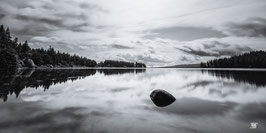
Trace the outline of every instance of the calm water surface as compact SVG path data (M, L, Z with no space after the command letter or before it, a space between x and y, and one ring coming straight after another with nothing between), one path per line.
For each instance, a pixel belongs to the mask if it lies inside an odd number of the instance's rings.
M0 71L0 133L51 133L113 133L244 133L255 132L266 133L266 72L261 71L223 70L178 69L162 69L128 70L125 69L121 70L29 70L18 72L12 72ZM150 93L156 89L163 89L172 94L177 100L170 105L165 107L158 107L150 100ZM258 122L257 129L250 129L250 122Z

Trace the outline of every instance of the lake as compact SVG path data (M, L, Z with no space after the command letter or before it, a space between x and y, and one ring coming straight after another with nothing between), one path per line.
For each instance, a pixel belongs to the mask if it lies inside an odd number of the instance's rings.
M0 71L0 133L7 133L84 133L176 133L244 133L255 132L266 133L266 71L254 70L230 70L200 69L148 68L146 69L65 69L43 70L27 70L15 72ZM162 89L173 95L176 99L170 106L159 107L154 104L150 97L151 92L157 89Z

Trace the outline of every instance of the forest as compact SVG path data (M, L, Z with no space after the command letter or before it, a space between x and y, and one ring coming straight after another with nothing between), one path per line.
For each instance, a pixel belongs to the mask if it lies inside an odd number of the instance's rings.
M239 55L233 56L228 58L224 58L216 59L205 62L201 62L200 66L203 68L266 68L266 51L265 51L259 50L261 51L253 51Z
M28 67L29 68L41 67L42 68L65 67L146 67L146 65L142 63L137 63L139 62L134 63L122 61L104 60L106 61L98 63L94 60L88 59L88 58L76 55L71 55L67 53L54 50L51 46L47 49L39 48L34 49L30 48L27 41L23 42L25 43L18 42L18 38L12 38L11 35L9 28L5 29L3 25L1 25L0 30L0 68L3 69L12 69Z
M101 62L97 65L100 67L146 67L146 65L142 63L137 63L139 62L134 63L122 61L107 60L103 61L105 62Z

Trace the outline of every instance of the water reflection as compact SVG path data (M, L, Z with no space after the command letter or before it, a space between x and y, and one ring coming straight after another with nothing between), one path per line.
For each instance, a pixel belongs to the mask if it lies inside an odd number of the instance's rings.
M203 73L207 73L214 76L221 78L232 79L236 81L237 82L241 82L250 84L255 85L259 87L262 86L262 87L266 86L266 71L249 71L233 70L202 70Z
M228 112L229 111L233 110L236 104L237 103L229 102L222 102L214 101L204 100L197 98L183 98L179 99L172 104L164 108L157 108L155 109L161 112L185 116L202 116L207 115L212 116L218 115L222 116Z
M41 81L37 82L40 86L35 90L30 87L32 82L36 80L41 80L43 81L45 77L40 76L24 82L22 86L29 85L22 91L20 91L18 99L13 95L9 95L7 102L0 102L0 132L36 132L40 133L59 132L84 132L97 133L102 132L115 133L119 132L128 133L142 132L149 133L174 133L178 132L185 133L220 133L224 132L233 133L242 133L255 132L262 133L266 132L266 100L265 96L266 92L266 87L262 85L256 85L257 82L262 83L262 81L257 81L249 82L251 77L247 77L241 76L241 80L237 80L237 76L233 76L229 78L218 76L209 72L203 72L197 69L193 70L189 69L146 69L146 71L138 74L132 72L128 73L120 72L111 75L109 71L105 73L97 70L95 71L78 70L85 74L70 74L64 78L66 81L61 83L51 84L47 91L43 92L44 87ZM151 92L157 88L161 88L168 92L176 98L176 101L169 105L162 108L154 105L150 98ZM5 83L13 83L12 80L16 81L14 74L6 74L6 76L1 76L1 90ZM56 81L57 77L52 75L58 75L63 72L57 72L53 71L41 75L51 77L44 80ZM36 73L34 72L22 72L26 74L15 74L27 79ZM249 130L250 122L259 122L257 130ZM245 75L246 72L236 74L233 71L231 75ZM43 73L38 71L37 75Z
M137 73L135 74L140 73L147 71L145 70L147 69L98 69L99 72L104 74L105 75L112 75L117 74L132 73Z
M13 93L18 97L21 91L25 88L29 87L33 88L37 88L41 87L44 88L44 91L48 89L52 85L64 83L68 81L69 80L74 81L80 79L84 79L85 77L95 75L97 70L100 74L109 75L119 74L132 73L138 73L145 72L145 69L49 69L37 69L39 70L31 69L25 69L27 70L15 71L0 71L0 98L4 100L5 102L8 98L8 94L12 95Z

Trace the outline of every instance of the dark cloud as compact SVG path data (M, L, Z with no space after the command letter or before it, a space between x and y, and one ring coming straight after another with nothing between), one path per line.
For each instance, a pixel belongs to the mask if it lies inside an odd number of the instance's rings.
M175 40L185 41L189 41L197 39L208 38L215 37L219 38L227 36L221 32L214 30L210 28L200 27L168 27L170 28L166 28L156 29L152 31L151 30L151 34L144 37L144 38L148 38L150 39L158 37L159 38L165 38Z
M81 8L85 8L85 9L89 8L93 8L96 7L91 5L91 4L84 3L83 3L79 4L80 9Z
M19 9L28 7L32 7L27 3L31 1L32 0L25 0L27 1L23 0L19 0L21 1L15 0L0 0L1 4L6 4L11 6L16 7Z
M100 7L96 5L86 3L82 2L84 3L80 3L79 6L79 7L84 9L95 10L100 11L105 13L109 13L109 11Z
M208 53L203 50L195 50L187 46L184 46L185 49L179 48L177 48L177 49L186 53L200 56L219 56L219 54L215 53Z
M63 20L59 19L55 19L45 18L33 16L19 15L18 15L14 17L16 18L16 19L29 22L29 21L39 23L45 23L50 25L59 26L61 27L63 22Z
M251 18L244 22L240 23L230 23L226 25L228 28L229 33L237 36L241 36L258 37L262 37L260 36L266 37L266 19L262 18Z
M137 61L140 60L138 61L152 62L159 63L157 62L166 63L166 61L153 57L149 56L148 56L138 55L137 57Z
M184 62L189 61L191 60L189 59L185 56L181 56L180 59L182 61L186 61Z
M177 47L175 48L181 51L192 55L201 56L212 56L217 57L226 56L230 56L240 54L244 52L250 51L252 50L250 47L237 45L232 45L224 43L223 43L216 41L210 41L212 42L197 44L196 46L194 45L188 45L181 47Z
M133 88L113 88L115 89L111 89L110 92L113 93L118 93L130 90L131 89Z
M78 2L68 1L52 1L54 2L48 1L37 2L27 1L17 1L11 0L9 1L1 1L2 6L0 6L0 23L5 25L7 27L12 27L14 34L21 38L25 38L29 39L31 37L35 36L48 35L54 31L60 31L64 30L76 32L83 32L87 31L90 25L90 17L93 13L98 11L103 12L101 8L95 5L84 3L86 4L79 4ZM64 5L67 5L69 9L64 9ZM55 5L62 5L61 7ZM12 23L8 22L12 21Z
M0 19L4 18L6 16L4 14L0 14Z
M32 36L38 36L47 35L47 32L51 31L50 30L46 28L42 27L38 27L34 29L32 28L25 28L14 30L13 31L17 33L15 34L20 36L20 38L22 35L22 38L19 39L22 39L27 38L26 40L30 39Z
M77 15L64 14L60 14L62 15L57 15L56 19L49 18L47 17L31 16L21 15L17 15L15 18L19 20L21 20L25 22L32 22L32 24L41 25L39 24L44 24L49 25L49 27L57 29L59 29L57 28L69 30L73 31L78 32L86 31L83 28L90 25L86 22L86 17L85 15L81 15L75 16ZM66 23L66 19L71 19L75 19L79 18L80 20L84 20L83 22L76 24L70 24ZM47 29L47 31L50 31L52 29ZM28 28L32 28L30 27L25 27L25 29ZM44 26L41 27L45 28ZM32 29L35 30L37 29Z
M112 47L118 49L133 49L130 47L126 46L117 44L113 44Z

